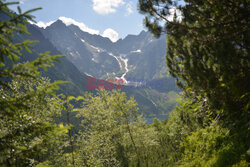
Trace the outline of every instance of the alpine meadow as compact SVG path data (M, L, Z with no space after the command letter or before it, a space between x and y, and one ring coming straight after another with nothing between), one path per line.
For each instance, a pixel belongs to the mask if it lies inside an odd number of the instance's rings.
M87 1L75 0L70 1L58 0L49 1L45 0L0 0L0 167L7 167L184 167L250 167L250 52L250 0L91 0Z

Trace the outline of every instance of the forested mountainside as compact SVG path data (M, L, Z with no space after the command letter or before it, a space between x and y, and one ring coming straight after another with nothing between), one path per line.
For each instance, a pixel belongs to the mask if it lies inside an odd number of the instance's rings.
M61 89L59 90L63 93L70 95L74 95L76 96L82 94L86 91L86 81L87 75L84 75L86 74L80 72L66 57L64 57L59 59L59 62L55 63L56 64L52 67L47 70L49 71L43 71L43 76L50 78L53 81L60 80L65 81L69 81L67 82L69 83L60 85ZM58 51L50 41L43 36L43 35L38 28L33 25L27 24L26 24L28 32L31 34L27 35L17 35L14 40L23 41L28 40L37 41L38 43L33 44L32 53L24 52L25 53L23 54L28 55L20 60L21 61L30 61L35 59L38 58L38 57L40 53L49 52L53 55L62 55L62 53Z

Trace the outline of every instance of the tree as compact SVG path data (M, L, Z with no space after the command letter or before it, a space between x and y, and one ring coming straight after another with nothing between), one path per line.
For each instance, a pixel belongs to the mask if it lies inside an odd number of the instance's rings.
M50 83L48 79L44 78L38 80L32 79L23 79L21 76L13 79L11 83L7 84L12 91L7 90L3 88L0 88L1 102L8 102L3 106L1 107L0 120L0 151L0 164L4 166L24 166L33 164L34 165L44 160L44 156L48 154L50 149L60 143L61 139L60 139L66 132L68 128L57 126L54 122L53 117L59 115L62 107L61 104L61 100L56 97L51 97L49 92L53 90L55 85Z
M220 1L208 1L210 0L200 1L196 0L186 1L184 6L178 5L174 1L156 0L139 0L141 12L147 14L145 21L146 26L154 33L158 35L163 31L167 32L168 41L167 42L167 52L166 61L171 74L179 80L179 85L183 87L187 86L192 88L193 91L198 94L203 94L216 109L220 108L230 112L233 115L238 117L242 113L235 110L245 111L249 103L249 88L248 84L250 80L249 74L250 70L249 58L249 32L248 30L249 24L247 15L249 14L249 2L244 0ZM170 20L168 16L173 10L176 11L174 19ZM161 19L166 22L165 26L161 26L157 24ZM177 18L182 14L181 21Z
M13 42L18 33L28 33L25 25L28 20L32 20L33 16L29 13L38 9L35 9L22 13L20 7L18 7L19 14L15 13L8 8L8 5L17 4L15 3L5 3L0 0L0 14L2 19L0 23L0 107L0 166L23 166L36 165L46 160L52 148L60 143L60 138L67 132L67 128L56 125L53 120L53 117L60 113L62 107L61 104L61 100L56 96L54 91L58 89L58 84L63 83L59 81L52 83L47 79L42 77L41 76L40 72L53 65L53 62L57 60L61 55L50 56L48 52L40 55L37 59L29 62L17 62L23 55L23 49L31 53L31 44L35 42L25 41L17 43Z
M154 141L154 134L152 128L147 128L145 123L141 119L137 113L137 105L133 98L127 99L125 94L118 91L106 92L108 91L101 90L95 95L85 95L83 102L83 108L79 108L79 114L83 119L82 123L83 131L79 134L78 138L76 154L76 162L77 166L137 166L135 165L144 166L147 160L145 157L149 157L150 149L151 148L156 145Z
M249 148L249 123L250 89L249 85L250 81L250 67L249 44L250 35L249 30L249 1L245 0L223 0L219 1L203 0L184 0L183 2L171 0L139 0L139 6L141 13L146 14L145 24L151 32L157 36L164 32L167 34L167 48L166 63L172 76L177 79L178 84L190 99L197 99L201 98L208 108L210 112L210 118L213 122L196 133L184 149L192 148L187 152L192 156L189 161L196 156L208 153L214 147L208 144L214 140L219 140L220 132L230 131L229 134L223 132L222 138L226 140L220 140L223 144L218 147L212 156L208 156L213 164L220 166L221 159L211 160L214 155L225 157L232 157L223 162L227 165L231 165L238 163L245 164L244 162L249 155L247 151ZM208 142L203 145L205 147L210 147L210 149L202 151L195 147L188 147L191 145L200 145L204 140ZM214 137L210 140L199 136L204 133L210 133ZM210 129L215 124L221 128L214 131ZM202 165L197 161L188 165Z

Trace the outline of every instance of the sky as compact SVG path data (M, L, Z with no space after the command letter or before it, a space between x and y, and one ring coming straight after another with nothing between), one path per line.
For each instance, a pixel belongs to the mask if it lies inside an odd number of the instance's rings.
M41 7L44 9L31 13L36 17L35 19L38 23L39 26L45 26L50 24L59 18L66 24L76 24L83 30L88 32L92 34L98 34L110 38L114 42L120 38L124 38L129 34L139 34L144 28L143 24L143 20L144 16L140 14L137 9L137 0L7 0L7 2L20 1L20 6L23 12L27 10L39 7ZM12 5L10 9L16 10L16 6Z

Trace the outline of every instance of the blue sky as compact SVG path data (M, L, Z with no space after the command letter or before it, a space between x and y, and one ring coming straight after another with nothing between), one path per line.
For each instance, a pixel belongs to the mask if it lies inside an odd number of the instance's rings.
M66 23L73 20L67 20L67 18L71 18L78 23L83 23L82 26L100 34L100 35L113 37L115 41L117 37L116 31L120 38L124 38L127 34L139 34L143 29L143 15L139 14L137 8L137 0L20 0L20 6L23 11L38 7L42 7L43 9L39 11L34 12L33 15L36 16L36 21L42 21L39 23L46 23L57 20L60 16L66 17ZM11 8L16 10L16 6L12 6ZM14 0L6 0L9 2Z

